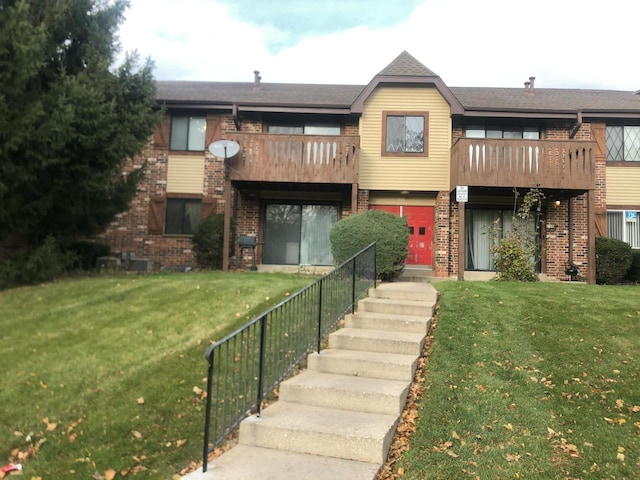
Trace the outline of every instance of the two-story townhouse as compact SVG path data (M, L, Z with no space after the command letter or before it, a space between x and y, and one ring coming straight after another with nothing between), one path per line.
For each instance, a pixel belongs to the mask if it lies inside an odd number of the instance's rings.
M130 169L146 163L148 173L130 210L119 217L103 236L115 252L128 252L151 259L155 267L193 264L190 236L199 219L212 212L225 213L229 245L223 267L245 265L248 259L239 253L237 241L240 236L256 236L258 263L281 265L332 265L328 231L341 217L371 208L386 210L407 217L410 233L408 264L431 266L436 276L464 275L465 270L492 271L488 226L499 217L507 227L513 207L514 189L540 188L546 196L540 241L544 248L539 271L560 279L570 278L569 269L594 282L595 276L595 236L608 234L640 248L640 236L636 212L640 210L640 159L640 95L631 92L535 88L533 77L523 88L447 87L441 78L404 51L365 86L280 84L262 82L257 71L253 83L191 82L158 82L158 101L167 108L163 123L141 157L133 160ZM226 161L211 154L207 146L221 138L239 143L239 153ZM457 202L456 186L468 187L468 202Z

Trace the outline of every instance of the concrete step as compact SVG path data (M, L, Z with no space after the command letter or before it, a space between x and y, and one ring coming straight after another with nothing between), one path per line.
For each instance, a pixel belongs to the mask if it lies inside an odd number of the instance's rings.
M416 333L392 332L388 331L348 328L343 328L329 335L329 348L349 350L356 350L373 352L420 355L425 339L425 334Z
M308 369L321 372L381 379L387 379L411 382L417 366L417 357L414 353L410 355L350 350L344 350L327 348L320 353L311 353L308 358Z
M431 322L431 316L415 316L361 311L357 311L354 315L350 314L345 317L345 326L351 328L369 329L378 330L409 332L426 334Z
M384 462L395 431L398 415L387 415L375 413L359 412L278 401L262 411L261 417L252 416L244 420L240 426L239 440L241 444L345 459L380 464Z
M429 281L434 278L434 274L432 268L419 267L409 266L405 266L398 276L396 281L409 282L420 282L424 283Z
M324 373L311 370L307 370L280 384L279 395L280 401L357 411L395 415L401 414L405 404L408 391L409 383L405 381L385 380Z
M382 298L392 298L402 300L407 300L426 301L435 303L437 300L437 292L431 284L427 283L398 282L380 284L377 288L373 288L369 290L369 297Z
M417 300L394 299L388 298L369 297L359 300L357 310L361 311L381 313L388 313L401 315L420 316L425 316L429 317L433 314L433 310L435 302L428 302Z
M360 480L375 480L380 466L372 463L314 455L243 445L238 445L209 463L208 470L205 474L200 470L185 477L189 480L321 480L339 479Z

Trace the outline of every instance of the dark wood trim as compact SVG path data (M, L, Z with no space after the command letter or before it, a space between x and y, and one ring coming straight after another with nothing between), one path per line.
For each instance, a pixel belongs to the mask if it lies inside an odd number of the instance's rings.
M619 161L607 160L606 162L606 166L608 167L612 167L633 168L640 167L640 160L638 161Z
M222 268L223 272L227 272L229 269L229 264L231 232L231 182L228 176L225 180L224 195L224 207L223 238L223 257Z
M596 284L596 261L595 238L596 229L595 206L595 191L590 189L587 193L587 236L588 240L587 257L587 280L589 284Z
M465 202L458 202L458 270L457 274L458 280L464 280L465 262L465 236L466 238L465 229L465 214L466 216L465 207Z
M636 211L640 211L640 205L607 205L607 211L615 210L622 211L620 210Z
M187 193L171 192L167 192L165 198L178 199L203 199L205 195L201 194Z
M417 157L428 157L429 133L429 111L383 111L382 114L381 157L402 157L406 158ZM399 116L408 117L406 116L420 117L424 117L424 143L423 152L387 152L386 148L387 126L387 120L389 116Z

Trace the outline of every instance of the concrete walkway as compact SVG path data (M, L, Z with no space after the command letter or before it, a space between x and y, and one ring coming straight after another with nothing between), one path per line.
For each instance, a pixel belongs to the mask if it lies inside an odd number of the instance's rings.
M263 410L260 417L252 416L240 423L239 444L211 462L206 473L199 470L182 478L186 480L326 480L331 479L374 480L385 461L422 351L437 299L437 293L431 284L414 282L383 283L359 302L356 314L346 316L345 327L329 335L329 348L308 356L308 369L281 384L279 400Z

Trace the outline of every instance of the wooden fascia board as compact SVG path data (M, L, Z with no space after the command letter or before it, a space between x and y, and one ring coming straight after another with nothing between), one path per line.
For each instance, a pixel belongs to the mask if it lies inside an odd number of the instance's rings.
M524 118L547 119L564 119L575 120L576 116L576 111L568 112L532 112L508 110L466 110L463 115L463 117L469 117L478 118L482 117L491 118Z
M350 108L346 107L300 106L287 106L265 105L243 105L239 104L238 107L239 111L254 112L290 113L306 113L329 114L334 114L347 115L352 113Z
M464 110L462 106L458 100L444 83L440 77L399 76L377 76L367 85L353 103L351 109L351 113L363 114L364 103L378 86L389 85L434 86L450 106L452 116L455 115L463 114Z

